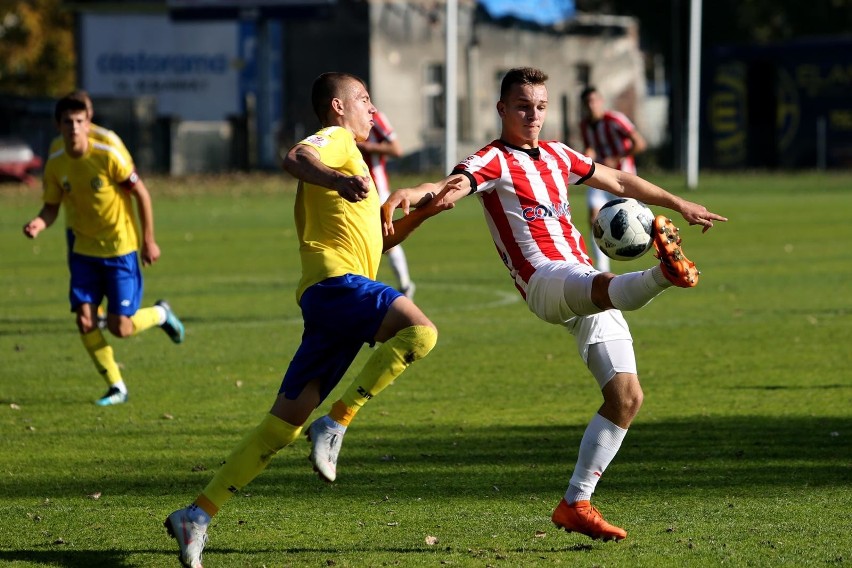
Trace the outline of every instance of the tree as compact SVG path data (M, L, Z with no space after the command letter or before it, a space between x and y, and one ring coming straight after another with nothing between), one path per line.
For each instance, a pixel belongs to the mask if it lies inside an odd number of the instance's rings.
M73 30L73 15L62 6L61 0L0 0L0 93L24 96L60 96L74 89L76 80L76 61Z

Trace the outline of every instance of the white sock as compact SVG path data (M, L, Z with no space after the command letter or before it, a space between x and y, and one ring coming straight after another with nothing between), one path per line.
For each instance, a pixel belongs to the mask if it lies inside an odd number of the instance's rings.
M610 266L610 258L604 254L592 237L590 242L593 250L595 262L595 268L602 272L609 272L611 267Z
M578 458L568 489L565 494L566 502L571 503L582 500L590 500L600 478L618 451L626 434L627 430L618 426L596 413L587 427L581 442Z
M396 246L386 251L386 253L391 263L391 267L398 280L400 289L404 290L404 289L408 288L411 282L406 256L401 246Z
M662 273L658 265L650 269L640 272L632 272L617 276L610 282L609 291L610 300L615 308L624 311L630 311L638 309L645 305L671 285ZM666 284L660 283L657 273Z
M162 306L156 305L152 307L157 311L158 317L159 315L158 321L158 325L162 326L165 322L167 317L167 312Z
M117 382L110 385L111 387L116 388L122 393L126 394L128 391L126 385L123 380L121 380Z

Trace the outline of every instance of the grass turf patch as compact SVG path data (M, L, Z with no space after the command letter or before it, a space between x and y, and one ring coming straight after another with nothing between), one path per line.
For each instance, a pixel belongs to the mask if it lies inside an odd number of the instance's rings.
M628 317L634 336L646 402L594 499L609 520L628 529L627 541L605 544L555 530L548 518L568 483L583 429L601 401L568 333L539 321L526 309L496 256L474 197L428 222L404 244L417 286L417 302L440 329L439 345L361 412L342 445L339 481L325 486L310 471L304 439L287 448L214 519L205 558L207 566L712 566L845 565L852 559L852 451L852 389L844 340L850 325L852 176L818 174L740 175L708 174L697 193L684 190L680 178L661 176L656 181L732 219L703 235L680 221L685 251L703 272L696 290L670 290ZM0 357L3 379L0 403L0 564L12 566L175 566L175 547L160 524L168 513L193 499L241 436L267 412L302 330L294 295L299 269L292 215L294 187L284 176L253 175L151 180L162 259L146 271L146 304L165 296L187 324L187 342L176 347L157 329L123 341L110 339L130 388L130 403L112 409L91 404L105 390L78 340L68 308L64 242L60 225L28 242L19 228L39 210L39 194L15 185L0 188ZM578 226L586 228L584 191L577 187L571 207ZM651 255L613 267L621 272L649 267ZM364 349L352 369L358 369L369 353ZM393 282L387 265L379 277Z

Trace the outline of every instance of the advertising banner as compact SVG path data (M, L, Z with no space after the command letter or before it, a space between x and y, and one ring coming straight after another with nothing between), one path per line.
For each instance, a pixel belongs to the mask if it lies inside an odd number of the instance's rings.
M157 114L173 116L182 120L222 120L241 111L240 90L240 71L243 63L239 56L239 30L237 22L221 21L173 21L165 14L142 14L128 15L82 13L80 17L81 34L85 39L81 44L81 85L94 97L123 97L152 96L157 99Z

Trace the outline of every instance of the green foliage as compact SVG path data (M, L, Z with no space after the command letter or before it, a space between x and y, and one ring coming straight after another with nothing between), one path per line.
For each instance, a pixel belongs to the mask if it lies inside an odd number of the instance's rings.
M0 2L0 93L24 96L60 96L72 90L75 85L75 56L72 14L64 8L61 0L8 1Z
M702 271L702 282L693 290L670 290L641 310L626 315L633 330L646 400L625 444L598 487L595 500L609 520L628 529L627 541L605 544L555 530L548 518L566 487L583 429L601 400L567 333L530 315L498 261L474 197L428 222L404 244L418 288L416 300L440 329L439 345L359 414L342 447L338 482L325 486L310 472L304 440L288 448L215 518L205 559L208 566L607 566L611 567L752 566L842 566L852 560L852 452L852 392L845 341L850 326L852 265L850 175L702 176L700 191L687 194L679 177L661 177L656 181L731 218L702 236L697 228L682 226L685 250ZM20 228L39 208L38 195L20 186L0 186L0 501L0 564L18 567L176 567L175 547L160 524L169 512L193 500L237 441L268 410L302 329L293 293L299 270L292 217L293 186L279 177L244 178L151 179L162 260L146 271L146 303L165 296L187 324L187 342L176 347L157 329L126 340L111 339L132 394L128 405L103 409L91 403L105 389L76 337L67 303L64 239L59 225L29 242ZM571 207L578 223L585 227L583 193L578 187ZM625 271L647 268L651 255L616 267ZM380 277L393 281L388 267Z

